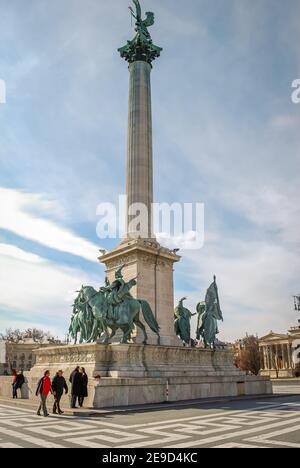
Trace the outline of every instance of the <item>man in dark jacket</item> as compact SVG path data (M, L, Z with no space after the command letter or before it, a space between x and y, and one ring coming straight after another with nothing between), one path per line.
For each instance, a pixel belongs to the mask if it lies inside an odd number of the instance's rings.
M79 405L82 409L84 401L84 400L87 396L88 398L88 377L87 375L84 367L81 367L80 369L81 381L80 385L81 389L81 393L78 399Z
M22 369L18 374L16 380L16 391L20 389L21 391L22 392L22 388L25 382L25 378ZM21 399L22 397L22 393L21 394Z
M16 375L15 379L14 388L14 398L18 398L17 394L17 390L19 389L21 390L24 383L25 383L25 379L23 373L23 371L21 371Z
M71 385L72 383L71 392L71 408L76 408L76 406L77 398L81 396L81 375L79 371L81 367L77 366L75 370L71 373L70 379Z
M54 378L52 382L52 390L54 395L54 399L53 414L57 414L57 410L59 415L63 414L63 412L60 407L60 401L62 397L64 390L66 395L68 392L68 387L65 379L63 376L63 371L59 370Z

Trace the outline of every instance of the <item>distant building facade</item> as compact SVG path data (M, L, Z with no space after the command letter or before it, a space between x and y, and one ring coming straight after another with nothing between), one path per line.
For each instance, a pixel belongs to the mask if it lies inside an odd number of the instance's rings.
M47 343L40 344L35 342L31 339L25 339L23 342L15 343L4 341L0 341L0 375L4 375L6 373L11 374L12 369L28 371L34 366L35 362L35 355L33 351L39 348L47 346L51 346L51 344Z
M0 375L3 375L5 370L6 358L6 348L5 341L1 340L0 341Z
M296 327L292 327L287 334L280 334L272 332L259 339L259 345L261 357L261 370L260 374L263 376L269 376L272 378L287 378L300 377L300 326Z

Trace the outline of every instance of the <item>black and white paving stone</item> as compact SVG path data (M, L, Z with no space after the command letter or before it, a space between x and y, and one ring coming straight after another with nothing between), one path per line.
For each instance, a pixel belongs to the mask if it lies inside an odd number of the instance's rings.
M277 447L300 448L300 397L284 396L276 399L258 399L205 405L172 409L156 410L136 413L112 414L94 418L86 418L70 416L51 416L47 418L38 417L32 409L13 406L8 403L0 405L0 448L115 448L178 448L182 449L206 447L221 448L273 448Z

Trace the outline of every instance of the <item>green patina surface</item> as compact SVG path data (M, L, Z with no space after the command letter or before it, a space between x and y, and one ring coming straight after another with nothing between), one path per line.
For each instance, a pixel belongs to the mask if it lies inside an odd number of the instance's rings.
M115 274L115 280L111 285L106 278L105 286L101 287L98 292L91 286L82 286L76 299L73 306L73 312L69 332L76 344L78 332L80 335L80 343L87 342L96 342L99 338L106 344L110 343L118 330L122 330L123 334L122 343L127 343L131 341L131 336L136 326L142 330L144 337L144 344L147 344L148 337L145 326L140 319L142 317L151 330L157 335L158 345L160 341L159 326L154 316L150 306L146 301L133 298L130 292L131 288L136 285L136 279L125 282L122 275L123 265Z
M198 317L197 332L197 339L203 338L204 344L206 348L215 348L216 344L216 338L219 332L218 327L218 321L223 321L223 316L221 311L217 285L216 282L216 278L215 276L213 282L208 289L206 295L204 302L200 302L197 306Z
M153 44L151 36L148 30L148 28L154 25L154 13L150 12L146 12L146 17L143 21L141 6L139 0L132 0L135 6L135 10L130 6L131 15L135 20L135 28L136 34L133 40L127 42L127 44L119 49L118 50L122 58L124 58L127 62L132 63L136 61L144 61L150 64L157 58L159 57L163 49Z

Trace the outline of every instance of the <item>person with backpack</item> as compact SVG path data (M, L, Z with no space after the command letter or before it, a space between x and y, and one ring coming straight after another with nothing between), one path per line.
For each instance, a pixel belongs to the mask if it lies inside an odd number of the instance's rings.
M41 410L43 410L44 417L48 417L49 415L46 404L49 393L53 394L52 389L50 377L50 371L46 370L48 371L45 371L44 376L39 380L38 385L36 391L36 396L40 396L40 404L37 413L38 416L41 416Z

